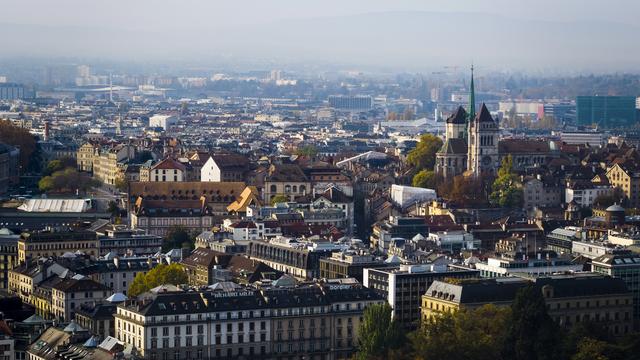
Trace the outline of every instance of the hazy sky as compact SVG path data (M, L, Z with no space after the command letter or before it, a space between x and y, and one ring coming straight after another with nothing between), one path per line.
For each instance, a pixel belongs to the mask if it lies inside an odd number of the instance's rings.
M172 58L228 55L240 57L274 57L293 61L313 59L367 64L412 65L427 63L448 63L455 59L465 39L483 42L487 55L480 47L474 55L461 55L461 62L466 63L472 58L518 67L554 67L554 60L550 55L559 47L576 46L576 49L563 49L558 55L558 66L565 67L575 59L583 67L629 69L640 53L624 51L629 46L638 47L637 17L640 12L640 1L636 0L223 0L18 0L0 0L0 46L13 55L94 56L124 59L166 56ZM485 19L478 14L464 24L459 24L455 17L457 13L479 13L492 15ZM433 16L433 12L451 13L441 19L451 21L440 23ZM519 24L525 27L510 37L509 33ZM380 17L378 13L399 13L388 18ZM475 30L490 22L486 33ZM378 42L365 39L368 31ZM432 14L423 18L413 17L418 13ZM536 32L553 28L537 38ZM627 59L614 58L624 53ZM591 44L594 34L600 37ZM355 42L342 39L351 37ZM540 56L544 61L533 60ZM536 42L547 43L546 47Z
M121 0L99 1L75 0L23 0L17 1L1 0L0 4L4 3L0 17L1 22L28 24L121 27L136 29L148 27L154 29L183 26L194 27L208 27L224 24L240 24L263 23L285 19L349 15L373 12L404 11L471 12L490 13L532 19L557 21L596 20L634 24L640 11L640 1L634 0L170 0Z

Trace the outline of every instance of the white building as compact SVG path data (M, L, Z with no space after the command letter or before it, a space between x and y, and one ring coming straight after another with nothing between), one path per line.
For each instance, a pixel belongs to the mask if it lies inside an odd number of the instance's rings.
M437 195L435 190L416 187L396 185L394 183L391 187L391 198L394 203L404 209L405 208L414 204L428 202L432 201L437 199Z
M599 132L562 132L560 135L561 141L568 144L579 145L589 144L591 146L600 146L604 141L604 137L603 133Z
M565 191L565 202L568 203L575 201L579 205L583 207L591 207L595 199L599 196L609 195L613 193L613 188L609 185L597 185L590 183L581 182L572 184L568 182Z
M150 170L149 181L154 182L180 182L185 181L186 174L186 167L179 162L171 158L167 158L153 166Z
M517 259L505 257L498 258L496 257L488 258L486 263L479 262L475 264L475 268L480 270L480 276L489 278L498 277L504 277L516 274L542 275L565 272L573 272L582 271L584 265L572 263L570 258L566 257L543 257L540 253L536 257L530 258L523 254L523 259Z
M458 252L462 250L470 250L479 249L481 242L479 239L474 239L474 235L461 230L455 230L453 231L440 231L436 233L429 233L427 240L436 243L441 249L453 252Z
M158 127L162 128L166 131L177 123L177 119L175 116L171 115L153 115L149 120L149 127Z

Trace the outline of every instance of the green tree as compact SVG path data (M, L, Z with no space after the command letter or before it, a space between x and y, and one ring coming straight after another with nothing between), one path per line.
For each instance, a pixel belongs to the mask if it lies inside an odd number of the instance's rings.
M63 158L49 161L43 171L43 175L47 176L52 174L55 172L63 170L67 168L76 168L77 164L75 159L67 157Z
M119 216L120 212L120 209L115 201L109 201L107 207L107 212L112 213L110 214L114 217Z
M285 195L281 194L277 194L271 199L270 204L273 206L278 203L285 203L289 201L289 198Z
M99 186L98 182L87 175L79 173L75 168L69 168L54 172L52 175L41 178L38 184L39 190L46 192L67 192L71 193L77 190L84 192L95 186Z
M193 249L195 240L184 226L175 226L169 229L164 239L162 247L162 251L166 252L172 249L177 248L188 248Z
M609 357L605 355L608 346L607 342L602 341L591 338L583 338L581 342L578 345L576 353L571 357L571 360L609 360Z
M413 350L412 359L464 359L487 360L500 359L504 340L511 311L508 307L499 307L492 305L486 305L474 310L464 310L449 312L433 317L422 323L420 328L409 337Z
M415 187L434 189L436 186L436 176L434 170L428 170L424 169L419 172L413 177L412 181L412 185Z
M116 179L114 185L116 189L122 192L127 192L129 189L129 180L123 174Z
M173 263L169 265L161 264L152 269L146 274L141 272L137 274L128 290L128 296L136 296L158 286L166 284L179 285L188 283L188 276L180 264Z
M318 154L318 150L316 146L311 145L307 145L297 149L295 152L296 155L302 156L313 157L317 155Z
M410 151L407 156L407 162L415 167L418 171L426 169L429 170L434 170L436 152L441 148L443 143L440 138L432 134L423 134L415 149Z
M498 171L498 175L493 184L490 199L493 204L503 207L521 207L523 202L523 191L517 175L513 170L513 161L511 155L510 155L502 159L502 165Z
M518 291L511 308L513 312L509 321L507 336L504 345L503 357L507 359L532 360L551 360L560 358L561 350L560 331L548 314L544 298L539 287L530 285Z
M371 359L387 359L389 351L400 348L404 338L404 334L399 324L394 320L392 320L392 308L388 303L371 305L365 309L362 323L361 323L358 335L358 351L356 358L360 360Z

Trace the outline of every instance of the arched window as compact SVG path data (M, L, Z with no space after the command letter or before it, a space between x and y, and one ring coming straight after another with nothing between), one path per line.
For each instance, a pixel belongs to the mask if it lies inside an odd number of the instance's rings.
M293 185L292 190L295 194L297 191L298 190L296 185Z
M306 191L306 187L305 185L301 185L299 188L300 193L305 193Z
M287 193L291 192L291 186L289 185L285 185L285 193Z
M271 185L270 187L270 191L272 192L276 192L277 190L277 186L275 185Z

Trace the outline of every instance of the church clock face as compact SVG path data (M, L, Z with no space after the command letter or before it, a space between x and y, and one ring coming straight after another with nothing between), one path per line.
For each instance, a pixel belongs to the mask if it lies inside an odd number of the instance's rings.
M491 162L491 157L487 156L483 157L482 161L482 165L485 166L490 166L492 161Z

